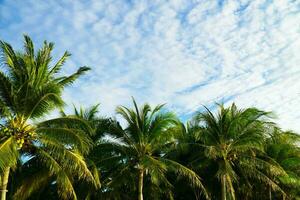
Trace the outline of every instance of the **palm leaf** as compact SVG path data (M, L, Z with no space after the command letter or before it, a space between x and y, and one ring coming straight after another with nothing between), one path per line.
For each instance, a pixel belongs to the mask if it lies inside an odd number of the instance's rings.
M15 142L13 137L7 137L5 136L0 138L0 169L3 170L8 167L15 166L17 162L19 155Z

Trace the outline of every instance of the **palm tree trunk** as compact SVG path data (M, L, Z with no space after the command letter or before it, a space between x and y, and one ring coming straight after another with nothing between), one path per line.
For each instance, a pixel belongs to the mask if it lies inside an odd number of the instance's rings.
M269 188L269 200L272 200L272 193L270 185Z
M1 191L1 200L6 200L7 189L8 179L9 179L10 167L7 167L4 171L3 173Z
M222 188L222 200L226 200L226 177L227 176L223 175L221 180Z
M138 200L143 200L143 182L144 170L142 169L139 170L138 186Z

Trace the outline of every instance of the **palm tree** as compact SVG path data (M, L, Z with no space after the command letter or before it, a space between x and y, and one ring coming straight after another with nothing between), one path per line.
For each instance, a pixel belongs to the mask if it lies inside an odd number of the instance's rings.
M166 186L171 186L171 184L166 177L166 173L171 171L182 177L187 177L192 184L197 187L202 189L207 198L209 198L200 180L200 177L195 172L179 163L164 156L168 151L169 147L175 142L172 131L168 131L179 123L174 114L170 112L162 112L163 105L159 105L152 109L149 104L144 104L140 109L133 98L134 109L132 109L122 106L117 107L116 111L125 121L127 125L124 129L118 124L109 130L112 137L107 139L106 143L101 144L106 148L110 146L115 155L110 158L114 159L118 158L121 169L117 170L118 177L122 176L126 179L130 179L131 175L128 171L136 173L137 181L138 200L143 200L143 196L144 182L146 177L149 178L150 182L155 185L162 184ZM121 181L117 177L113 177L110 182L116 182ZM125 177L122 175L129 174ZM105 161L109 162L109 158Z
M284 191L286 191L287 195L290 199L295 199L300 198L300 146L299 148L300 140L300 136L297 134L290 131L283 131L276 127L272 133L271 132L271 137L267 138L265 145L265 151L268 156L274 160L286 171L286 175L274 177L280 184ZM272 199L272 192L270 189L269 194L269 199Z
M111 153L98 148L101 142L103 137L105 137L105 133L109 131L109 127L114 123L112 118L101 117L98 115L99 111L99 103L86 109L82 108L78 109L75 106L72 115L68 115L63 111L60 112L63 117L70 116L75 117L86 121L92 129L92 132L86 131L86 127L79 124L74 124L78 126L77 128L82 129L86 133L93 143L89 151L83 155L88 166L93 175L94 179L96 183L96 188L86 183L86 181L77 182L75 186L81 199L87 199L88 196L91 200L92 198L98 199L99 191L100 185L100 171L101 171L101 177L105 177L105 172L100 170L103 170L103 164L101 159L104 154ZM109 163L108 168L112 167L112 163Z
M246 187L248 192L251 191L251 181L254 179L266 184L275 190L283 192L277 183L270 177L285 174L284 170L275 162L265 156L263 149L263 144L267 129L272 124L267 121L269 113L252 108L238 110L234 103L230 107L226 108L223 105L219 105L219 111L215 116L210 110L206 108L206 112L200 112L195 116L194 123L198 126L197 131L201 130L201 136L198 135L197 145L199 146L201 159L196 160L202 170L216 169L212 177L216 177L221 187L221 199L235 199L237 191L234 186L240 185L238 188ZM248 198L249 192L242 198ZM204 160L202 155L204 155Z
M50 174L59 174L57 181L62 185L67 186L65 190L62 186L60 189L62 196L67 197L73 193L71 182L68 178L63 169L67 166L75 171L78 171L78 175L84 177L90 176L90 172L87 170L85 162L76 150L84 151L88 151L89 142L85 137L81 137L80 131L64 127L64 124L79 123L84 123L83 121L76 118L67 117L63 118L59 118L37 123L32 122L44 116L55 108L62 106L64 103L61 97L63 89L74 82L80 76L90 69L87 67L80 67L76 72L69 76L58 76L65 62L70 55L67 51L57 62L52 65L52 60L51 53L55 44L44 41L43 47L36 52L32 41L26 34L24 37L24 52L17 52L6 42L0 40L0 45L3 71L0 71L0 115L2 115L0 137L0 168L2 176L1 184L2 190L0 199L5 200L8 180L10 171L16 164L22 155L32 156L39 158L40 162L49 167ZM66 148L70 146L75 148Z

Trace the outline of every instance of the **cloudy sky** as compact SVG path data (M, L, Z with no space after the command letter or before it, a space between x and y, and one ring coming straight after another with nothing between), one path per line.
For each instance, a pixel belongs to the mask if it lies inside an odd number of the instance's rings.
M72 73L78 66L88 65L93 70L65 91L64 95L68 103L81 104L87 106L100 102L102 115L112 115L116 105L129 105L133 95L139 103L148 102L152 104L167 103L167 108L175 110L182 119L188 119L195 111L203 109L203 105L213 108L215 102L229 104L234 102L241 107L255 106L268 111L274 111L278 117L277 122L285 129L300 131L300 0L170 0L166 1L144 0L96 0L92 1L54 0L46 1L40 0L0 0L0 38L10 43L17 49L22 48L22 33L30 35L38 47L45 40L56 42L54 57L58 59L66 49L72 53L71 59L67 62L64 73Z

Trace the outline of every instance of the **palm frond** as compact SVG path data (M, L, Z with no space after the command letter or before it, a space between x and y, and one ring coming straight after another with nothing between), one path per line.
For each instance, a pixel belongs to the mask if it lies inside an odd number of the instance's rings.
M13 137L1 136L0 134L0 169L3 170L8 167L10 167L15 166L19 157L19 154Z
M194 171L175 161L169 159L163 158L158 158L158 159L167 164L168 168L173 171L180 176L187 178L194 187L201 189L201 190L204 195L206 199L210 199L210 197L204 186L201 181L200 177Z
M90 69L89 67L83 66L85 67L81 67L77 70L78 71L69 76L61 77L57 79L56 80L58 84L62 86L66 86L71 84L82 75L86 73L85 72L89 71Z
M62 67L65 64L66 60L72 55L67 51L65 51L64 54L58 61L50 70L49 72L49 76L54 75L60 71Z
M36 131L43 140L49 140L58 142L66 145L70 145L73 148L77 149L81 152L85 154L89 151L92 145L92 142L88 136L81 131L77 129L54 127L46 128L48 127L44 127L36 129Z
M73 128L77 128L80 126L81 129L91 134L92 134L94 130L92 129L87 121L74 116L68 116L64 117L60 117L43 121L37 124L38 129L39 128L48 127L64 127Z
M48 183L49 185L50 177L50 176L47 170L41 170L35 173L31 174L29 174L22 182L15 193L14 192L13 199L16 200L25 200L29 198L33 193L39 190L43 187L45 187Z

